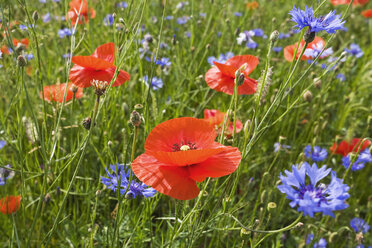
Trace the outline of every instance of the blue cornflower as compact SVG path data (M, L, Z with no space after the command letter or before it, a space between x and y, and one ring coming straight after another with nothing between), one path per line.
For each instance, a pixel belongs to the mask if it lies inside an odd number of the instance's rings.
M104 25L107 26L112 26L114 21L114 18L112 14L107 14L104 19L103 22L104 20Z
M344 82L346 79L345 75L341 73L340 73L338 74L337 74L336 78L340 80L342 82Z
M309 27L309 32L315 32L317 33L321 31L325 31L328 33L335 33L336 30L342 29L345 22L340 17L340 15L335 15L336 10L332 11L325 16L318 17L314 16L314 11L312 7L310 8L306 6L304 11L299 8L297 10L294 5L293 9L288 13L293 17L290 19L298 25L293 26L296 27L300 30L306 27Z
M189 2L187 1L185 2L181 2L176 5L176 9L179 9L177 10L182 9L187 5L189 5Z
M62 57L65 59L67 59L71 57L71 54L69 53L65 53L67 54L63 54Z
M277 53L281 52L283 49L283 47L273 47L273 51Z
M171 16L166 16L165 15L164 20L171 20L175 17Z
M164 57L159 60L156 60L156 64L161 66L162 68L164 67L168 67L172 64L169 60L169 58L166 58Z
M0 149L1 149L8 143L6 141L2 140L0 140Z
M123 1L119 3L118 2L116 6L119 8L127 8L128 6L128 4L124 1Z
M39 0L40 3L46 3L46 0Z
M72 33L71 29L67 28L63 28L65 29L60 29L58 32L58 34L60 38L68 37L72 35Z
M319 241L314 243L313 248L326 248L327 244L326 240L323 238L322 237ZM309 245L312 241L314 237L314 235L312 234L308 234L310 235L307 235L306 241L306 245Z
M372 162L372 156L368 148L367 148L361 152L356 160L352 165L351 170L354 171L363 169L365 167L365 163L369 163ZM349 167L351 163L351 158L350 154L348 155L343 157L342 160L343 165L346 169L349 168Z
M320 54L319 58L321 59L329 56L333 54L333 50L332 48L328 48L323 51L324 45L322 42L318 42L318 43L312 45L310 48L306 48L304 55L310 58L310 59L314 59Z
M313 147L313 148L309 145L305 147L304 151L305 155L308 159L311 159L315 162L319 162L324 160L327 158L327 154L328 154L326 149L318 146Z
M0 186L4 185L6 182L8 180L14 177L14 171L3 168L0 168ZM9 165L7 165L4 167L11 168L11 166Z
M321 212L325 215L329 215L335 217L332 211L341 210L346 208L349 206L344 201L351 196L346 192L350 189L347 185L342 183L342 179L337 178L336 172L326 168L326 164L319 169L315 163L311 166L306 162L301 165L292 165L292 172L285 170L286 177L281 174L280 177L282 184L277 186L279 190L287 195L287 199L291 200L289 205L293 208L298 206L297 211L299 212L303 212L305 216L308 215L314 218L314 213ZM326 177L331 171L331 181L329 185L317 184L320 180ZM305 178L306 174L310 180L306 185Z
M163 87L163 82L161 78L153 77L151 81L151 87L153 90L157 90ZM149 85L149 79L148 75L144 76L143 75L142 81L147 85Z
M363 57L364 53L358 44L353 43L351 44L350 45L350 49L345 48L344 50L351 55L356 57L357 58Z
M25 57L27 60L28 61L34 59L34 55L30 53L28 54L26 54Z
M46 23L50 22L51 18L51 16L49 12L48 13L42 16L42 20L45 24Z
M363 234L369 231L370 227L363 219L359 218L354 218L350 221L350 225L357 233L362 232Z
M221 53L218 59L216 57L212 56L207 58L208 63L212 66L214 66L213 62L216 62L224 64L226 61L234 56L234 53L230 52L226 52L225 54Z
M242 13L240 12L234 12L234 15L237 17L241 17L242 15Z
M284 149L289 149L292 147L288 145L279 144L281 143L277 142L275 143L274 144L274 151L276 154L279 150Z
M124 165L116 164L118 165L110 165L110 169L114 172L112 174L105 168L108 178L101 176L101 183L105 184L108 188L114 191L120 188L120 194L122 195L126 192L128 185L130 186L125 196L130 198L143 197L152 197L158 192L151 187L149 187L143 183L138 182L133 179L129 185L130 169L127 170ZM120 180L120 182L117 181Z
M186 24L190 18L191 17L186 16L182 16L184 17L177 18L177 23L181 25Z
M285 33L287 34L283 33L280 33L278 38L281 39L285 39L290 37L291 36L290 33Z
M239 34L239 37L237 38L237 42L240 46L243 42L246 42L246 46L249 48L254 49L258 47L258 43L257 43L251 38L256 36L260 37L264 37L264 33L262 29L252 29L254 30L245 31Z
M206 17L206 13L200 13L199 16L205 18Z
M186 32L186 37L189 38L191 37L191 32Z

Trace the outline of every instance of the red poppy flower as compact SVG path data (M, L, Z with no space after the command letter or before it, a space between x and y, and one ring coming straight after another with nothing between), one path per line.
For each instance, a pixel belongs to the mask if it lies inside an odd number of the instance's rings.
M330 3L336 6L337 5L350 4L351 0L331 0ZM369 0L354 0L353 3L353 5L363 5L369 2Z
M284 56L287 61L292 62L295 50L296 50L297 44L298 43L294 43L296 44L290 45L284 48ZM309 43L306 48L311 48L319 43L321 43L324 48L325 44L325 41L320 37L315 37L313 41L314 42ZM305 44L305 40L301 40L300 44L297 51L296 60L297 60L300 55L303 48ZM310 59L310 57L303 55L301 58L301 60L306 60Z
M20 44L23 45L27 48L29 44L29 42L28 38L26 38L19 40L13 38L13 43L14 47L17 47L19 43Z
M216 128L218 132L222 132L221 131L226 114L226 113L213 109L205 109L204 112L204 120L205 120L209 123L215 128ZM234 122L229 120L227 125L228 127L225 133L227 136L231 136L233 132L234 127L233 129ZM236 120L236 133L238 133L242 130L243 126L242 122L240 120Z
M141 181L157 190L159 192L181 200L187 200L192 199L198 196L199 192L196 182L201 182L208 177L221 177L232 173L236 170L240 163L241 157L240 151L235 147L225 146L214 141L217 135L213 127L204 120L188 117L183 117L169 120L157 125L150 133L145 142L145 153L137 157L132 164L132 169L134 173Z
M0 199L0 210L4 215L14 213L19 209L21 200L21 196L19 195L17 196L8 196Z
M1 53L8 55L10 54L9 49L8 50L7 46L3 45L0 49Z
M205 76L205 80L209 87L217 91L232 95L234 91L234 85L235 73L242 65L246 64L247 66L243 72L245 76L245 80L243 84L238 87L238 95L247 94L255 94L257 87L257 81L248 77L251 72L256 68L259 62L258 58L254 56L250 55L238 55L240 56L235 56L227 60L225 64L214 62L215 66L214 66L207 72Z
M80 17L78 23L81 24L83 23L82 18L83 16L84 18L85 23L89 23L89 18L94 19L96 15L96 11L92 8L88 8L88 0L74 0L69 3L70 8L67 15L73 25L75 24L79 16L79 10L80 12Z
M64 94L66 87L67 83L62 83L64 84L59 84L47 86L44 87L44 99L48 101L54 101L62 103L63 101ZM69 86L66 97L66 102L71 100L73 97L73 93L72 88L76 86L70 83ZM75 98L78 99L82 97L83 95L83 89L78 87L77 87L77 91L75 94ZM43 98L42 91L40 93L40 97Z
M91 56L76 56L72 57L72 62L76 64L71 68L69 76L70 81L77 86L83 88L90 87L93 80L105 81L109 83L112 79L115 73L116 67L113 63L115 58L115 47L114 43L107 43L98 47L95 51ZM122 70L121 69L116 80L112 86L118 86L122 84L126 81L130 79L130 74Z
M372 9L370 9L362 11L362 15L366 18L371 18L372 16Z
M358 150L362 151L371 145L371 143L369 140L365 140L362 145L362 139L358 138L354 138L350 144L348 141L344 140L339 144L335 143L333 145L330 149L331 152L332 150L332 153L339 154L345 156L352 152L357 152Z

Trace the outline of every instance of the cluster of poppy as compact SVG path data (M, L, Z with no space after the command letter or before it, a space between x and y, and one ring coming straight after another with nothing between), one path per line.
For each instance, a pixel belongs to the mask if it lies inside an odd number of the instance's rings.
M72 0L69 4L70 8L68 11L67 16L70 20L72 25L73 25L77 22L80 24L84 23L82 22L88 23L90 18L91 19L95 18L96 14L96 12L93 8L89 7L88 6L88 0Z
M0 199L0 212L1 212L6 215L9 214L11 214L17 212L20 206L21 201L21 197L20 195L16 196L10 195L11 196L7 196Z
M351 0L331 0L331 4L335 5L335 6L339 5L350 4ZM366 18L371 18L372 16L372 9L368 9L361 12L362 15ZM364 5L368 3L370 1L368 0L354 0L353 3L354 6L360 5Z

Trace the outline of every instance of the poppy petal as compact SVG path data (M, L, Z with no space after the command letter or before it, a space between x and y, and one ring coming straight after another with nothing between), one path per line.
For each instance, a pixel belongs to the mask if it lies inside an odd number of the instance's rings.
M91 56L73 56L72 58L72 62L80 66L91 69L96 70L104 70L115 66L111 63L105 60Z
M145 152L155 152L159 151L170 152L174 151L174 146L176 145L180 146L191 143L195 145L197 149L201 149L210 148L214 141L217 135L213 127L203 120L189 117L185 117L181 118L177 118L166 121L158 125L151 131L146 140L145 145Z
M114 75L115 70L114 68L110 68L106 70L93 70L88 68L82 67L78 65L74 65L70 70L69 79L72 83L79 87L84 88L89 87L93 84L90 83L94 80L104 81L109 82L111 81Z
M196 164L204 161L210 157L223 151L223 148L218 148L216 149L211 149L193 150L170 152L159 151L155 152L150 151L148 153L155 157L160 161L164 163L181 166Z
M132 163L132 169L137 178L143 182L147 185L152 187L159 192L177 199L183 200L187 200L192 199L198 196L199 190L197 186L195 181L189 178L189 174L186 167L170 166L166 164L159 161L154 157L145 153L137 157Z
M209 158L203 162L193 165L187 167L189 171L191 178L198 182L202 182L205 178L210 177L221 177L233 173L238 167L240 163L241 159L241 154L237 147L224 147L224 151Z
M117 78L113 84L112 86L114 87L119 86L129 80L130 80L130 74L127 72L123 70L120 70L119 74L118 74ZM115 72L116 68L110 68L106 70L109 71L113 71L113 73Z
M225 117L226 113L220 112L222 111L211 109L213 110L205 109L204 112L204 119L212 125L213 127L222 125Z
M219 63L215 61L213 61L214 65L218 68L221 73L227 76L229 76L233 78L235 78L235 74L236 70L240 69L238 68L237 68L231 65Z
M238 94L241 95L247 95L254 94L256 92L257 88L257 81L253 79L249 78L245 78L245 79L244 83L240 86L238 88Z
M256 68L259 63L259 59L255 56L249 55L239 55L231 58L226 61L226 65L228 65L232 66L236 68L236 70L240 68L242 65L247 64L247 68L244 71L244 73L246 77ZM235 71L234 74L235 76Z
M372 9L367 9L369 10L365 10L360 13L366 18L371 18L372 16Z
M114 43L110 42L102 45L98 47L97 48L92 55L92 56L108 62L112 64L114 62L115 56L115 47Z
M0 199L0 210L4 215L14 213L19 209L21 200L21 196L19 195L17 196L8 196Z
M232 95L233 94L234 86L234 78L227 76L220 72L220 70L216 67L211 67L213 68L209 69L205 76L205 80L210 88L211 88L217 91ZM222 88L224 89L222 91L221 87Z

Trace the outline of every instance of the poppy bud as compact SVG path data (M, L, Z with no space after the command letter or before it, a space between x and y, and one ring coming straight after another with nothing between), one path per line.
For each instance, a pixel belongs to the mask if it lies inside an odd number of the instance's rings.
M209 44L207 44L206 47L206 49L209 49L211 45Z
M32 15L32 17L35 23L36 21L37 23L38 18L39 20L39 15L37 11L34 11Z
M306 43L311 43L315 38L315 32L311 32L309 28L306 33L304 35L304 39Z
M107 145L110 146L112 146L113 142L112 141L108 141Z
M131 113L130 120L131 124L136 127L138 127L141 123L141 118L140 114L136 111L135 110Z
M113 13L112 16L113 19L117 18L116 17L116 13Z
M303 94L304 101L305 100L309 102L311 102L313 97L312 93L308 90Z
M101 194L101 190L97 190L96 192L96 196L99 196Z
M17 64L19 67L23 67L26 66L27 62L26 58L22 55L19 55L17 58Z
M271 42L275 42L278 38L279 36L279 32L276 30L275 30L271 33L270 38L270 40Z
M125 25L125 20L124 22L123 18L119 18L119 22Z
M276 23L276 21L277 21L275 17L272 18L272 23Z
M314 86L318 89L322 88L321 87L322 82L321 79L317 78L315 78L314 81Z
M91 126L91 119L92 118L88 117L84 119L82 123L82 124L85 129L89 130Z
M227 24L230 23L230 19L228 17L225 21Z

